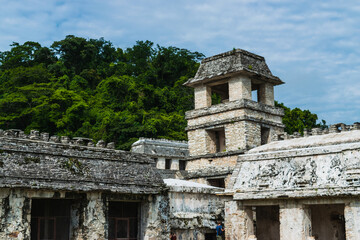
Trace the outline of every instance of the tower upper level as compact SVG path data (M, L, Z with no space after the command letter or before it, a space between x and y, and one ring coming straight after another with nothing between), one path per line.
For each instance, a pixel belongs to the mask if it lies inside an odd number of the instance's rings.
M234 49L234 50L203 59L199 68L194 78L188 80L184 85L195 88L195 109L212 106L212 94L217 94L220 98L222 102L233 101L243 99L254 99L253 93L257 95L256 100L261 103L272 106L274 105L274 95L273 86L285 83L272 74L263 57L241 49Z
M195 109L187 112L185 117L188 121L187 129L189 142L189 150L190 156L200 156L208 154L219 153L229 154L241 150L246 150L276 140L283 131L284 126L282 122L283 110L274 106L274 86L285 83L272 74L263 57L257 55L240 49L234 49L234 50L210 57L203 60L194 78L188 80L184 85L194 88L195 105Z

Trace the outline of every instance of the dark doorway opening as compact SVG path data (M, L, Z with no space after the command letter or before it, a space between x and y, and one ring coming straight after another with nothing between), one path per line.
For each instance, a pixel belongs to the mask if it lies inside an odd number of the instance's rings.
M171 165L172 161L171 159L165 159L165 169L171 169Z
M140 205L136 202L109 202L109 227L108 231L109 235L109 240L138 240L139 226L138 222L139 220L139 209Z
M226 151L225 129L223 128L216 128L218 129L213 129L207 130L207 133L210 138L209 149L208 148L209 153L213 153L222 152Z
M213 233L205 233L205 240L216 240L216 233L215 232Z
M186 168L186 161L184 160L179 160L179 170L185 170Z
M269 140L270 136L270 128L265 127L261 127L261 145L262 145L266 144L270 142Z
M346 240L345 227L344 208L344 204L325 204L323 205L311 205L310 207L311 211L311 215L312 235L317 240Z
M70 240L70 212L71 200L57 199L32 199L31 222L31 240Z
M257 240L280 240L280 231L279 210L279 206L258 206L255 208L256 214L256 218L255 229Z
M209 183L209 185L216 187L223 188L225 188L225 179L223 178L215 178L213 179L207 179Z

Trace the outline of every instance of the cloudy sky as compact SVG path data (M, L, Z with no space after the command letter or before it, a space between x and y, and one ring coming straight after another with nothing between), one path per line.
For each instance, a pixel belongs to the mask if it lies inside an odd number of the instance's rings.
M339 0L299 0L295 1L275 0L162 0L67 0L60 1L49 0L0 0L1 11L0 18L0 51L9 50L12 42L36 41L48 47L53 41L60 40L70 34L87 38L98 38L103 37L118 47L124 48L133 46L137 40L149 40L163 46L174 46L200 52L209 56L236 48L241 48L264 56L273 74L281 78L286 84L276 87L275 98L289 107L297 107L310 110L331 124L341 122L349 124L360 120L360 1L356 0L343 1Z

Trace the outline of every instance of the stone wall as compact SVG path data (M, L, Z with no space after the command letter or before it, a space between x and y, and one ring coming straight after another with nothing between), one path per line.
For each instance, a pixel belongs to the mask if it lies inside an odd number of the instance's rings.
M262 79L263 81L267 81L275 85L284 83L277 77L273 76L265 61L263 57L249 52L241 49L234 49L234 50L223 53L210 57L203 59L197 72L194 78L188 80L184 85L188 86L192 86L196 85L217 79L232 76L236 74L240 74L250 76L255 79Z
M139 239L149 240L168 239L170 229L169 220L169 202L167 194L161 194L152 196L140 195L125 195L96 192L81 193L77 192L53 191L18 189L0 189L0 214L1 218L0 227L0 239L21 239L30 240L30 234L32 203L32 199L59 199L71 201L70 226L70 239L79 240L85 239L90 240L103 240L108 239L108 205L109 201L118 201L139 202L141 205L141 216L139 220Z
M225 145L226 151L235 151L240 149L245 150L261 145L261 128L266 126L270 131L270 141L277 140L279 135L283 133L283 126L282 122L283 110L246 99L215 105L204 109L196 109L185 113L188 120L188 124L187 128L189 141L189 150L190 156L197 156L207 154L211 152L211 140L208 130L223 128L225 131L226 144Z
M31 239L31 220L32 202L39 199L62 200L71 202L70 211L70 233L71 239L80 240L84 239L93 240L108 239L108 201L138 202L141 206L139 221L139 238L148 240L167 239L169 234L169 202L165 185L159 172L154 166L154 161L146 155L121 151L105 148L105 143L101 142L97 146L90 144L89 139L51 137L47 134L41 134L33 130L29 136L18 130L12 130L0 131L0 239Z
M49 140L45 141L41 139L33 139L22 137L9 136L10 131L0 132L0 187L65 190L75 191L109 191L122 193L145 194L151 194L159 192L164 186L162 179L154 165L154 161L150 158L144 155L99 147L91 147L79 145L73 143L63 143Z
M230 201L226 202L225 207L225 219L226 239L250 240L270 239L270 235L264 238L258 228L260 223L259 215L254 212L256 208L270 207L279 208L279 212L277 216L269 214L263 220L269 221L266 225L270 232L279 232L280 236L273 235L271 239L290 240L312 240L316 239L343 240L354 240L359 238L360 232L356 223L360 218L360 213L358 208L359 202L357 198L339 197L337 198L315 198L293 199L276 199L272 200L264 199L260 200Z
M237 165L233 175L234 185L230 186L236 192L234 196L235 199L255 199L285 197L308 197L354 195L360 194L360 168L359 164L360 156L360 130L301 138L272 143L250 150L247 154L239 156Z
M169 191L170 207L170 219L171 231L176 233L177 239L188 240L204 240L206 232L214 234L217 223L217 221L224 221L224 207L225 201L229 199L227 196L222 196L223 189L217 188L202 184L194 183L187 181L171 179L165 179L164 181L170 189Z
M142 153L154 157L166 157L173 158L182 159L188 156L188 143L185 141L179 141L163 139L140 138L139 140L132 144L131 152L138 153Z

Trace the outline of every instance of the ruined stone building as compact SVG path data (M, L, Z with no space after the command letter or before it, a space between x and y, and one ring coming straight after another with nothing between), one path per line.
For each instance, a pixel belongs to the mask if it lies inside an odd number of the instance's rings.
M230 240L360 240L360 123L352 125L336 124L326 130L314 129L303 136L284 134L282 121L283 111L274 106L274 87L284 83L271 73L263 57L238 49L204 59L195 77L184 84L195 89L195 109L186 113L188 142L141 138L133 144L131 152L115 150L112 143L106 144L100 140L95 146L91 139L60 137L34 131L27 135L19 130L0 130L0 239L69 239L84 240L97 239L148 240L169 239L170 232L175 232L179 240L214 240L217 221L225 222L225 239Z

